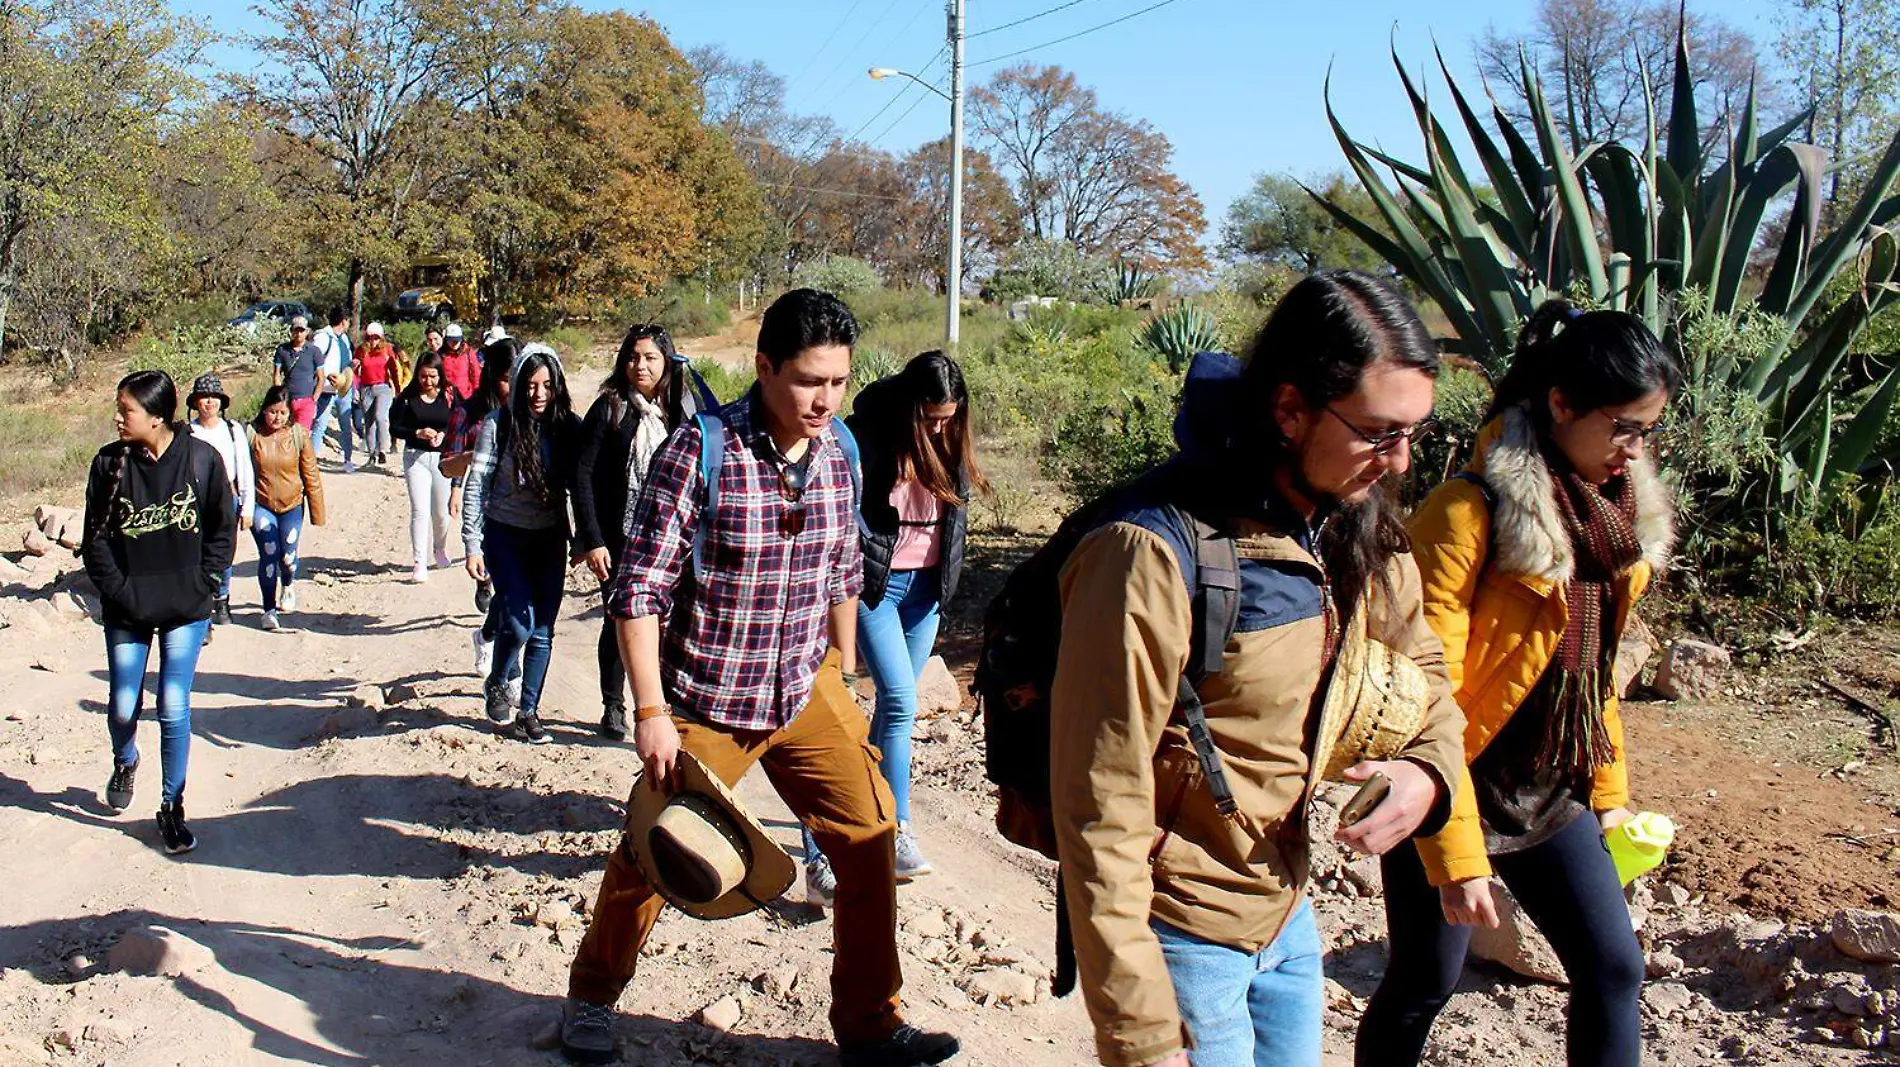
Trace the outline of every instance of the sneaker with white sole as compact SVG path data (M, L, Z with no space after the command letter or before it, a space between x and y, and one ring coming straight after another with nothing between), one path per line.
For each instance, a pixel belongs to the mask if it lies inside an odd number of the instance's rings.
M515 715L515 705L510 699L506 684L497 684L490 682L485 684L485 712L490 722L498 726L505 725L512 721Z
M808 905L828 910L834 906L837 887L836 877L827 858L821 854L806 863L804 872Z
M135 761L129 764L120 765L115 762L114 769L105 791L106 804L115 812L122 812L130 806L134 796L138 763Z
M475 672L478 677L486 679L492 669L494 650L494 642L485 638L479 628L471 634L471 643L473 647L475 660Z
M262 615L260 626L264 631L276 631L280 629L280 624L277 612L273 610L266 610Z
M908 824L900 822L895 843L896 865L896 877L901 880L909 880L929 874L934 870L932 864L924 857Z
M286 583L279 598L279 611L287 613L297 611L297 596L294 587Z

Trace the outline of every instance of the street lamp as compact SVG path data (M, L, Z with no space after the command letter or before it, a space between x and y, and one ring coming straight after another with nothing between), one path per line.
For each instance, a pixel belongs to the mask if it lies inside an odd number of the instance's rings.
M868 74L873 81L900 76L924 87L947 101L951 108L950 218L948 231L946 337L949 347L957 345L960 335L960 318L963 157L963 86L964 0L947 0L947 32L951 57L951 91L947 94L935 86L913 74L896 68L878 67L869 69Z

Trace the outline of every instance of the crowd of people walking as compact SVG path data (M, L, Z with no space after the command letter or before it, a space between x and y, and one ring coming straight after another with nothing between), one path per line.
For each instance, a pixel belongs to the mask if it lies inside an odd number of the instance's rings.
M1605 837L1632 813L1613 667L1621 627L1672 549L1671 506L1646 450L1682 380L1671 353L1633 316L1549 302L1529 319L1467 466L1406 515L1392 486L1432 424L1439 351L1410 303L1389 283L1343 270L1308 277L1282 298L1243 359L1206 352L1187 369L1173 458L1080 510L1012 577L987 618L979 674L1001 833L1058 859L1058 968L1083 990L1100 1062L1111 1067L1307 1067L1320 1063L1324 949L1309 899L1307 807L1322 780L1356 783L1338 840L1381 861L1392 954L1357 1040L1360 1067L1416 1063L1457 978L1473 926L1498 922L1489 879L1501 878L1550 937L1571 978L1570 1064L1638 1067L1641 960ZM962 575L972 497L987 490L972 430L972 393L952 355L927 351L845 403L859 325L836 296L801 288L764 311L751 389L715 398L661 325L631 327L605 379L577 413L561 353L493 331L478 350L451 324L412 359L371 322L354 350L346 311L315 333L296 319L258 410L242 425L216 375L193 382L181 423L176 385L161 372L139 371L118 383L116 430L89 473L83 558L105 606L113 810L131 806L140 758L135 735L150 647L159 647L160 839L170 853L195 847L183 813L194 667L212 625L229 624L236 531L252 530L264 629L294 610L303 529L327 521L319 449L334 422L344 472L355 471L351 415L363 411L363 461L381 466L398 444L410 512L411 580L451 567L454 512L481 622L472 638L487 718L502 736L536 745L567 574L579 566L600 586L605 613L596 644L602 735L632 742L642 767L567 987L559 1041L578 1063L613 1059L615 1011L663 905L713 920L757 908L792 887L797 867L729 791L757 763L802 826L805 898L835 912L830 1022L846 1067L935 1065L958 1053L959 1040L906 1022L896 930L897 886L934 870L912 821L911 751L919 679ZM850 689L866 675L876 695L867 722Z

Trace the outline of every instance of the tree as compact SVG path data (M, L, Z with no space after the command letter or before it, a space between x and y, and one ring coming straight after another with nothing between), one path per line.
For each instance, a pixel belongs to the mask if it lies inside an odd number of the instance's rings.
M1829 213L1866 178L1867 156L1878 151L1890 135L1900 109L1900 5L1889 0L1785 0L1789 16L1778 48L1805 102L1814 109L1805 135L1810 142L1824 147L1842 167L1831 175L1828 190Z
M1001 72L971 95L970 114L973 126L1015 188L1024 228L1034 237L1065 239L1087 253L1125 259L1147 266L1196 272L1207 265L1198 241L1206 225L1201 202L1171 170L1172 145L1150 125L1101 108L1093 91L1079 86L1074 76L1057 67L1022 65Z
M1698 99L1698 113L1706 118L1701 139L1703 152L1721 152L1752 84L1764 106L1768 85L1756 78L1759 61L1757 44L1744 32L1713 17L1687 11L1674 0L1539 0L1533 27L1524 34L1504 34L1491 27L1476 44L1479 72L1490 84L1503 87L1503 109L1519 124L1530 114L1524 72L1526 61L1548 92L1553 112L1575 153L1588 144L1639 138L1646 119L1645 71L1661 112L1668 111L1670 82L1667 76L1674 56L1678 17L1686 18L1694 47L1690 72Z
M163 154L163 130L175 111L187 110L202 87L183 72L198 54L206 37L195 24L172 17L159 0L66 0L47 9L14 0L0 0L0 335L34 353L57 358L70 373L97 328L131 312L173 262L169 230L152 197Z
M347 262L349 303L353 316L360 315L365 277L371 266L398 266L407 256L402 230L411 211L433 193L430 150L454 69L447 61L444 36L416 0L264 0L255 10L272 29L251 42L267 59L259 73L241 85L245 96L281 133L314 151L322 165L286 175L285 195L307 206L317 241Z
M1251 189L1231 204L1223 229L1222 250L1231 256L1265 262L1306 274L1325 269L1350 268L1373 272L1389 272L1389 265L1313 198L1315 193L1334 203L1345 204L1358 218L1377 217L1368 194L1344 175L1338 172L1307 184L1286 175L1262 174Z
M902 243L888 255L887 277L925 280L940 293L947 285L947 268L950 179L950 143L947 137L915 149L901 164L912 196L908 224ZM1008 182L1000 175L986 153L966 148L963 161L962 261L967 276L981 276L1020 238L1021 220Z

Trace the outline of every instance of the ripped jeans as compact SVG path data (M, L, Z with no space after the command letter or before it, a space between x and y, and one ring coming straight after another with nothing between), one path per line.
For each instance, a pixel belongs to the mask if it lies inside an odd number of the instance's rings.
M280 514L260 505L255 508L252 531L258 552L258 576L263 611L273 611L277 609L279 588L288 590L295 578L298 555L298 546L304 515L304 506L300 505Z

